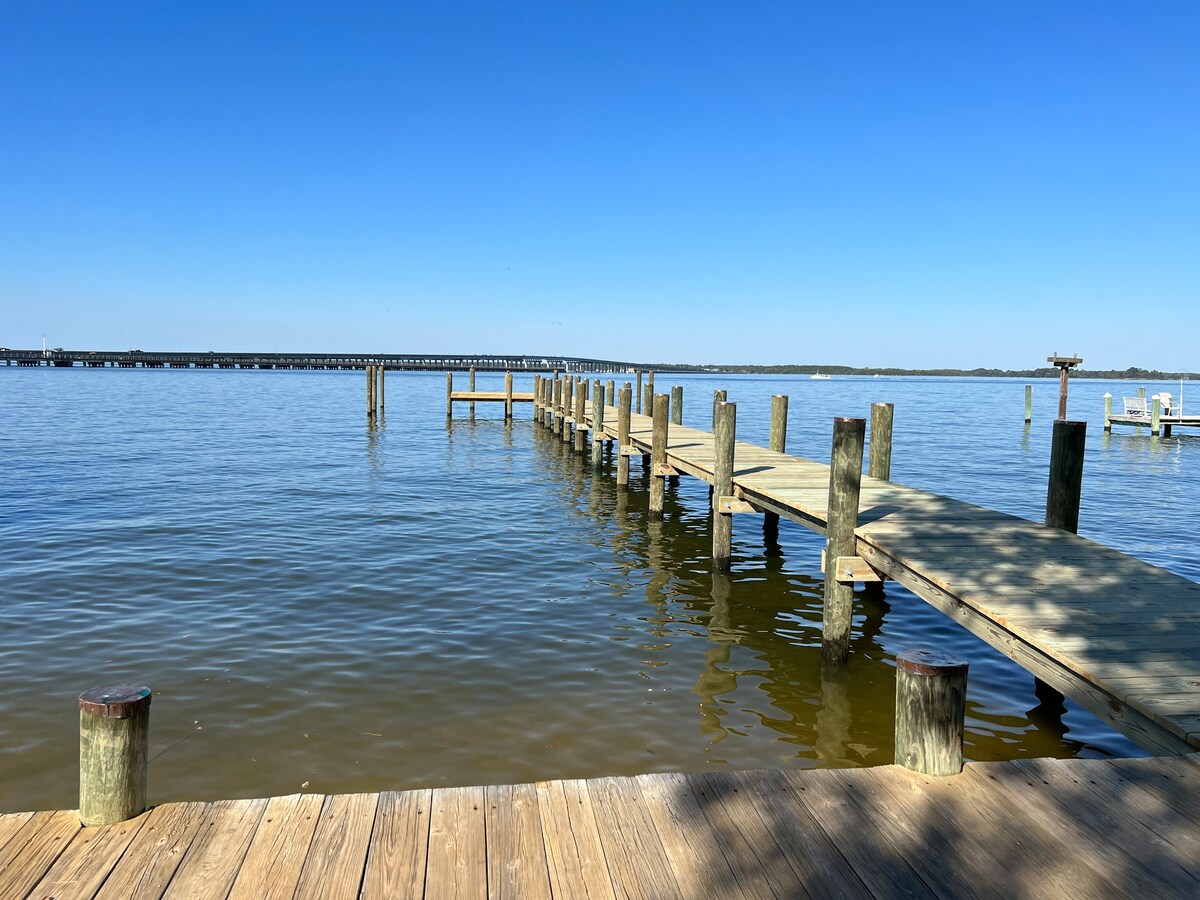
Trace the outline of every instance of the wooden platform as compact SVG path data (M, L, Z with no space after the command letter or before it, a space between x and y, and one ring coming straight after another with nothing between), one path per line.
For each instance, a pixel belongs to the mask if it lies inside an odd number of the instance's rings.
M261 800L166 804L122 825L82 830L73 811L0 815L0 897L7 898L445 898L729 898L1200 897L1200 765L1188 757L1120 761L1054 760L969 764L960 776L936 780L897 768L652 775L518 785L333 796L301 795Z
M863 476L856 552L876 570L901 584L1150 751L1160 753L1187 753L1200 747L1200 584L1073 534L935 494ZM735 493L759 511L773 512L824 534L828 493L829 466L738 441L735 450ZM713 436L707 432L671 424L666 461L677 470L712 483ZM650 453L651 418L633 414L630 436L634 451ZM604 432L616 436L617 409L605 407Z

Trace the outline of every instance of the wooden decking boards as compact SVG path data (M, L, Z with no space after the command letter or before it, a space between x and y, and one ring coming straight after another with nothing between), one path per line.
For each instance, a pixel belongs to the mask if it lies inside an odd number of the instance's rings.
M1068 532L914 488L863 476L856 552L878 572L897 581L1148 750L1160 753L1188 753L1200 746L1200 584ZM734 495L763 511L776 513L823 534L825 528L829 470L826 465L740 442L735 445ZM712 484L714 447L711 433L671 424L667 444L667 465ZM633 414L629 436L635 452L650 451L651 418ZM604 413L604 432L616 435L617 410L609 406Z
M7 898L175 897L338 898L663 898L1056 897L1200 897L1200 762L1186 756L1141 760L1032 760L1004 763L969 763L958 777L935 779L892 766L868 769L669 773L622 778L355 795L298 795L273 799L164 804L127 823L81 830L73 811L0 815L0 896Z

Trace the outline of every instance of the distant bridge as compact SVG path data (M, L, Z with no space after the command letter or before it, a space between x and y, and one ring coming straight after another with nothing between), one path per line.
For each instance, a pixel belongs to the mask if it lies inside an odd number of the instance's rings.
M672 364L648 363L556 356L450 355L339 353L254 353L150 351L98 351L57 349L37 350L13 350L2 348L0 358L4 365L70 367L252 369L364 369L371 364L391 370L435 371L490 371L635 373L639 371L674 372L706 371L700 367Z

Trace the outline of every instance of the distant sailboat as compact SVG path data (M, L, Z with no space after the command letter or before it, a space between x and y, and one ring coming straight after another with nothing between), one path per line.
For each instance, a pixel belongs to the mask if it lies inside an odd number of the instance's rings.
M823 374L818 370L814 374L809 377L813 380L830 380L831 376L827 374Z

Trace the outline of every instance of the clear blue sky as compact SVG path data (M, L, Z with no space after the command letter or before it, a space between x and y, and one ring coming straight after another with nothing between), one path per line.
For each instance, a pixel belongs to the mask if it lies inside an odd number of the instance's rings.
M922 366L1034 366L1054 351L1082 354L1088 367L1200 368L1200 2L691 3L393 4L282 2L46 2L4 4L0 71L0 345L93 348L561 353L642 360Z

